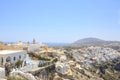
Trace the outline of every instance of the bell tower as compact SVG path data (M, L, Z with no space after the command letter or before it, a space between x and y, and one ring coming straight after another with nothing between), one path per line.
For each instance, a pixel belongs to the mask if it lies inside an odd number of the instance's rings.
M34 38L33 39L33 44L37 43L36 42Z

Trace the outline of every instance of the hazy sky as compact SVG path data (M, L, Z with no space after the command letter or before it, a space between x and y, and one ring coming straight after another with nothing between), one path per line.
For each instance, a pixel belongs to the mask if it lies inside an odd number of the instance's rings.
M30 41L34 38L39 42L72 42L82 38L90 37L94 37L107 40L119 40L120 42L120 0L0 0L0 40L3 41L16 41L20 40L25 41Z

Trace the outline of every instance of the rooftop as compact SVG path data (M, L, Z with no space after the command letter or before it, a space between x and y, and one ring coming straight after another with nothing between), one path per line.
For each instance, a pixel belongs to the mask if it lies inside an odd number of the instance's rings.
M13 54L19 52L23 52L25 50L0 50L0 55Z

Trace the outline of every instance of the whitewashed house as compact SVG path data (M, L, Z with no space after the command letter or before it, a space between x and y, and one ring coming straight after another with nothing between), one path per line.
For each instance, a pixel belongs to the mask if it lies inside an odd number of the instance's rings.
M56 71L61 74L65 74L69 71L70 67L66 60L67 60L67 57L65 55L61 55L60 58L60 60L56 63L55 68L56 66Z
M68 64L69 63L63 62L65 63L57 62L55 66L56 67L56 71L61 74L66 74L70 68Z
M28 47L28 52L34 52L39 51L40 47L39 44L30 44Z
M26 51L22 50L0 50L0 66L4 66L6 62L6 59L9 58L10 58L10 62L14 64L16 62L19 60L25 61L27 53Z

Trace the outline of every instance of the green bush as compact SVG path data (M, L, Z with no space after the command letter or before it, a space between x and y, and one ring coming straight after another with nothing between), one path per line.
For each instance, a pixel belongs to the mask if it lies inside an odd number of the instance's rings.
M30 52L31 53L28 53L30 57L35 57L34 53Z
M37 58L40 60L50 61L50 59L49 58L39 57Z
M15 63L16 68L17 67L18 68L22 65L23 61L19 60Z
M38 67L42 67L41 63L40 65L39 63Z

